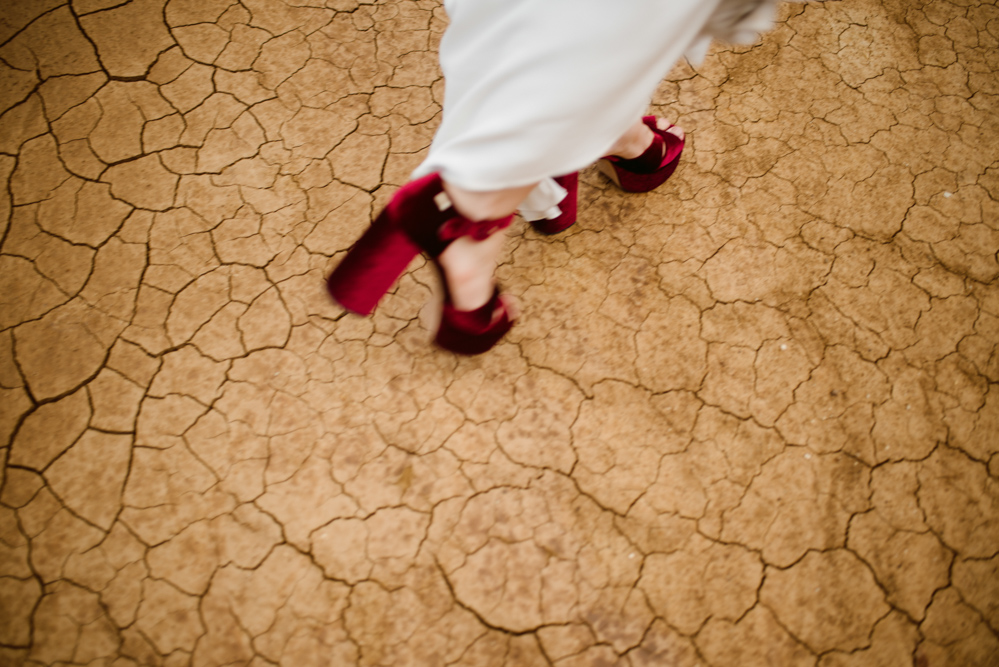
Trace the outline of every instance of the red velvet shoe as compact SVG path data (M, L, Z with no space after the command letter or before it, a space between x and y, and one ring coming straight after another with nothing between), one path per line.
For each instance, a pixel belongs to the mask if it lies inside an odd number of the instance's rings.
M445 300L440 326L435 338L435 343L442 348L462 355L474 355L488 351L510 330L513 324L509 308L497 288L488 302L479 308L471 311L460 311L455 308L448 296Z
M561 211L560 215L553 219L544 219L531 221L531 225L540 233L548 235L556 234L566 230L576 222L577 216L578 182L578 172L573 172L553 179L568 192L565 197L558 205Z
M413 181L400 188L368 229L349 251L327 280L327 289L332 298L347 310L364 315L370 314L382 297L398 279L412 260L422 251L435 260L453 240L465 236L481 241L510 225L514 216L477 222L464 217L455 210L444 193L441 178L435 173ZM466 312L455 310L447 297L437 343L443 348L463 354L476 354L490 349L513 325L501 298L495 293L490 302L478 310ZM497 304L504 306L499 315Z
M443 184L437 173L412 181L400 188L365 233L355 244L328 278L327 287L331 297L346 309L362 315L370 314L381 298L398 279L412 260L422 251L434 259L455 239L465 235L481 240L508 226L512 220L512 215L502 219L474 222L458 214L443 194Z
M675 170L686 141L658 127L655 116L644 116L643 121L654 133L652 144L641 156L628 160L615 156L606 156L597 163L599 169L619 187L628 192L647 192L656 188L668 179Z

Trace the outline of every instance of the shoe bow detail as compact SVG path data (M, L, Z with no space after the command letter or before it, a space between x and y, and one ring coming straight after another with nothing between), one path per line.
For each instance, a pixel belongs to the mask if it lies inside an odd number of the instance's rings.
M484 240L496 232L509 226L512 221L512 215L507 217L493 220L473 221L463 216L456 216L446 221L438 229L437 234L440 241L449 242L467 235L478 241Z

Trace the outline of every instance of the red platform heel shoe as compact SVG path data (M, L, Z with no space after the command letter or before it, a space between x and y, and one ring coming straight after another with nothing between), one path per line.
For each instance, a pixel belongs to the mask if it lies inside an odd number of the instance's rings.
M513 216L477 222L458 214L444 194L442 181L436 173L410 182L398 190L388 204L327 279L327 289L332 298L347 310L363 315L370 314L382 297L398 279L412 260L422 251L435 260L453 240L467 235L480 241L509 226ZM464 349L488 350L502 336L505 330L483 348L478 341L452 342L450 328L441 346L460 353L475 354ZM496 327L461 327L470 335L481 335L484 340L492 340ZM462 320L452 306L452 320Z
M573 225L577 220L578 178L578 171L566 175L555 177L553 180L566 190L567 194L558 205L561 211L560 215L556 218L531 221L531 225L540 233L548 235L553 235L564 231Z
M625 159L615 156L606 156L597 163L598 168L619 187L628 192L647 192L656 188L668 179L675 171L685 144L684 140L658 127L655 116L644 116L643 121L654 133L652 144L641 156L633 159Z

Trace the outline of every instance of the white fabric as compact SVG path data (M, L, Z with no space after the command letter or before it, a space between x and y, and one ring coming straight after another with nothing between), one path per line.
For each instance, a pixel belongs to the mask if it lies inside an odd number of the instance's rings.
M644 113L659 82L688 50L704 54L712 37L744 42L771 25L776 0L443 0L451 22L440 46L440 60L446 83L442 122L425 161L415 170L414 178L435 171L457 186L478 192L541 183L525 206L528 219L548 218L565 193L550 178L581 169L596 161Z
M567 190L550 178L545 178L532 190L520 205L519 212L525 220L531 221L556 218L560 215L561 211L557 204L566 196Z

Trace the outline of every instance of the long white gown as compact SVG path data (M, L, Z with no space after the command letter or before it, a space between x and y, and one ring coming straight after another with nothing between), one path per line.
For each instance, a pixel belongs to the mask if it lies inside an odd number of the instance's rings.
M457 186L474 191L494 190L539 183L520 210L529 220L555 216L564 192L551 178L586 167L598 159L643 113L660 81L684 54L695 60L704 54L712 38L733 42L751 41L772 26L777 0L443 0L450 22L440 45L440 61L446 84L442 121L424 162L414 171L415 178L435 171Z

